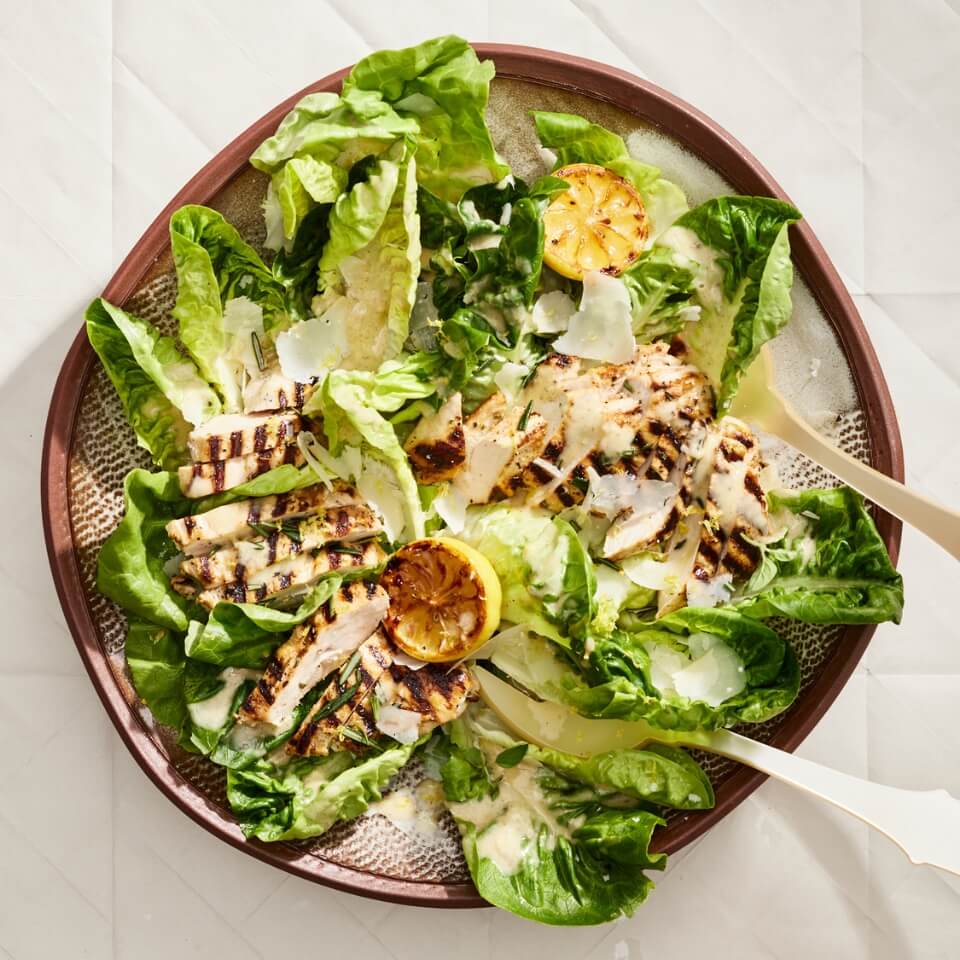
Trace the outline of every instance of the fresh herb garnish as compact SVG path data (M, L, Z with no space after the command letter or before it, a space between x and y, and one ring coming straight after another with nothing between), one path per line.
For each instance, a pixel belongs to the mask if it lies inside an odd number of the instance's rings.
M504 768L511 768L519 764L525 757L529 748L529 744L525 743L519 743L502 751L496 756L495 761L498 765Z
M589 487L589 481L585 477L572 474L570 478L570 482L572 486L582 493L586 493Z
M521 431L525 429L527 424L532 407L533 400L529 400L518 422L517 429Z
M359 546L355 544L344 543L332 543L327 545L327 549L332 552L357 556L363 556L363 549Z
M380 751L382 749L380 745L365 734L352 728L345 726L341 726L338 732L341 736L360 744Z
M594 559L594 562L610 568L620 573L621 569L617 563L605 557L599 557Z
M360 688L361 682L359 681L342 692L336 697L325 704L314 714L313 720L320 720L334 713L341 707L350 701Z
M266 365L261 343L256 331L251 331L251 341L253 350L259 370L263 372L266 368Z
M358 647L340 670L339 675L339 681L341 684L353 673L360 661L361 657L361 651Z

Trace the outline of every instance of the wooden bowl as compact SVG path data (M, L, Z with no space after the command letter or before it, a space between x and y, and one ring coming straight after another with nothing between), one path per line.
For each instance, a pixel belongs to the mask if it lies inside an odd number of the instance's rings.
M146 464L82 329L66 355L52 399L45 433L41 481L45 537L57 592L82 660L114 725L142 769L176 805L210 832L259 859L316 882L369 897L427 906L474 907L486 905L473 888L459 853L454 825L448 820L430 844L412 839L376 815L340 826L315 842L269 844L245 840L225 803L222 771L202 758L184 754L138 701L125 669L123 654L124 620L119 610L94 591L95 562L98 549L122 510L121 477L133 466ZM499 150L522 171L538 162L528 109L533 106L581 113L622 133L651 127L702 160L739 193L789 198L746 148L699 111L656 86L610 66L558 53L518 46L478 44L479 56L494 59L498 73L491 92L491 126ZM301 96L314 91L339 91L345 68L304 89L257 121L200 170L170 202L136 244L103 291L106 298L166 325L175 288L167 233L170 213L185 203L201 203L221 209L254 245L263 241L260 205L267 179L248 166L248 157ZM803 221L792 232L793 259L819 318L802 321L828 339L851 382L851 408L837 414L837 442L887 475L903 479L903 455L897 423L883 374L856 309L811 228ZM800 697L788 712L749 734L792 751L820 719L849 677L873 634L874 627L818 628L790 623L782 629L798 650L804 675ZM654 839L658 848L671 853L691 842L732 810L765 779L761 774L717 758L705 758L716 788L718 802L712 811L675 815ZM831 482L819 468L793 455L792 480L804 486ZM899 547L901 524L880 512L876 524L895 562Z

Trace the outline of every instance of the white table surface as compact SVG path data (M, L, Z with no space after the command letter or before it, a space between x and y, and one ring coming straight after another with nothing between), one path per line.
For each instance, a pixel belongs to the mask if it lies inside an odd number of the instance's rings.
M854 293L886 372L903 430L909 484L955 506L960 505L960 243L960 0L603 0L472 0L468 2L183 0L147 3L130 0L0 0L0 308L3 314L0 395L5 536L0 539L0 911L0 957L25 958L348 956L358 960L538 956L623 960L683 958L955 958L960 956L960 882L930 869L912 867L891 844L840 814L781 785L767 784L675 863L635 917L603 928L544 929L496 911L425 911L357 899L286 875L225 846L191 822L157 792L131 760L102 711L65 628L50 577L40 528L39 477L42 431L54 378L87 304L162 206L197 168L259 115L304 85L376 48L405 45L441 33L543 46L603 60L661 84L704 110L743 141L777 177L805 213ZM960 797L960 630L957 565L909 529L900 555L908 601L902 626L882 625L854 677L799 753L850 772L908 788L946 787Z

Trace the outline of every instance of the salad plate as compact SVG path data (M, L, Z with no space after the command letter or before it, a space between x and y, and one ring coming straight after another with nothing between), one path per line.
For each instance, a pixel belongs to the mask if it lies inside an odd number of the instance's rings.
M365 896L418 905L464 907L488 905L472 883L455 820L445 812L425 830L408 827L423 811L379 806L311 838L265 842L239 822L227 799L225 770L179 740L176 733L156 720L135 689L126 657L127 618L119 605L98 591L97 557L125 512L124 479L133 468L149 468L151 460L128 425L124 409L86 334L81 330L66 357L51 402L44 445L42 487L45 534L56 587L77 648L109 716L138 764L168 798L205 829L258 859L308 879ZM495 148L517 178L532 182L551 173L552 162L530 118L531 111L573 115L622 137L630 150L683 189L692 207L718 196L740 195L788 200L778 184L746 149L699 111L655 86L614 68L557 53L515 46L477 44L476 55L495 64L487 116ZM792 321L772 344L780 390L839 447L899 481L903 478L902 448L896 420L883 375L855 307L809 224L802 220L790 227L790 252L795 269ZM202 205L220 213L258 253L269 239L262 210L271 177L250 165L250 158L308 94L339 93L348 68L325 77L278 106L228 145L175 196L131 251L105 289L103 299L171 334L178 287L169 229L171 215L187 205ZM776 629L797 654L799 692L789 709L747 729L750 736L792 751L823 715L853 671L874 632L873 623L818 623L776 619ZM691 842L737 806L763 779L762 775L718 757L698 756L717 796L712 809L673 810L653 836L652 850L671 854ZM764 457L775 465L784 486L797 489L836 486L822 468L764 437ZM899 547L900 523L876 511L876 531L894 565ZM424 776L423 763L404 767L391 787L408 787L407 808Z

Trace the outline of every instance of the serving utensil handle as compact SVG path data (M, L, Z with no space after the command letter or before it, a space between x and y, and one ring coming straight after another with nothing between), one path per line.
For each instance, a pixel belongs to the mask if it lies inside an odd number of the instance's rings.
M763 428L774 434L811 459L888 512L922 532L956 558L960 560L960 514L910 490L901 483L884 475L835 447L804 421L783 397L778 397L782 405L781 411L766 411Z
M696 734L698 746L738 761L816 796L842 809L883 833L899 846L913 863L932 865L960 876L960 802L945 790L919 791L897 788L860 779L785 752L727 730Z

